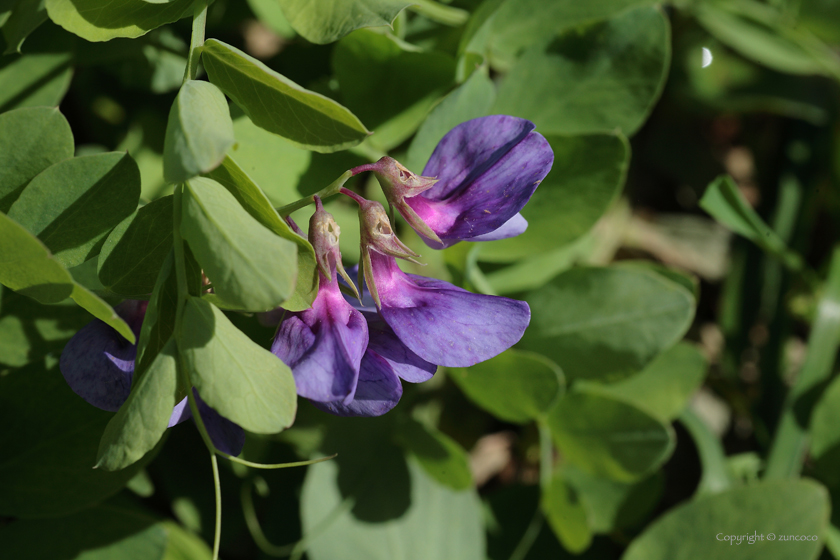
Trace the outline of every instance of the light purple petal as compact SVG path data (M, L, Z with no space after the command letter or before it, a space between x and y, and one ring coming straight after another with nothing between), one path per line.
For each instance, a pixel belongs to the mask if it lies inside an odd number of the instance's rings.
M291 368L296 382L298 394L315 401L342 401L346 403L352 401L358 378L360 363L368 342L368 333L366 321L361 314L346 302L339 289L337 281L327 282L322 276L319 292L311 308L301 312L289 314L279 327L272 349L273 353Z
M424 169L422 175L437 178L439 182L421 195L430 200L443 200L464 184L485 172L535 128L533 123L525 119L504 115L493 115L473 119L458 125L448 132L439 142Z
M525 232L528 226L528 221L520 214L518 213L499 228L489 233L468 239L473 242L482 241L491 241L515 237Z
M553 161L553 153L547 141L539 133L531 132L494 160L492 166L478 174L474 173L449 193L446 198L436 200L427 198L427 192L405 201L429 227L444 241L469 239L492 232L502 227L525 206L542 180L550 171Z
M392 369L387 361L375 352L368 350L362 359L360 373L354 398L350 403L342 404L338 402L312 402L316 407L324 411L341 416L381 416L396 406L402 395L402 387L399 379Z
M241 453L245 440L245 432L241 427L222 416L200 398L198 392L194 387L193 391L196 397L200 412L209 436L216 448L230 455L237 456ZM186 396L174 408L169 423L170 428L193 417Z
M443 281L406 274L399 269L394 258L371 252L373 272L382 304L380 313L402 342L421 358L429 362L449 367L467 367L495 356L514 345L522 336L530 321L530 309L526 303L502 297L474 294Z
M392 328L375 312L371 313L367 312L364 315L368 322L369 335L368 352L372 351L387 362L397 376L411 383L419 383L427 381L432 378L437 369L436 365L421 358L404 344L394 332Z
M136 347L127 341L111 327L99 320L94 320L78 331L67 343L61 355L59 365L64 378L73 391L94 406L107 411L117 411L129 396L136 354Z

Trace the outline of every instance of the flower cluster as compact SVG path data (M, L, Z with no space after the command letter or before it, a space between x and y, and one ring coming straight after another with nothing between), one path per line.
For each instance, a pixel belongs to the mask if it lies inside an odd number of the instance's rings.
M127 341L114 329L100 320L96 319L78 331L68 342L61 355L59 365L61 372L71 389L89 403L103 410L116 412L129 397L135 366L137 347ZM217 449L234 456L239 455L245 443L245 434L242 428L219 414L202 400L197 390L193 388L203 422L212 441ZM144 301L127 300L114 309L132 329L138 338L148 303ZM169 428L193 417L186 396L174 408L169 421Z
M393 408L402 396L401 379L412 383L430 380L438 366L465 367L492 358L518 342L529 323L531 313L526 303L502 297L475 294L440 280L404 273L397 264L396 258L414 261L419 256L397 238L383 206L344 189L340 190L359 204L361 251L359 286L361 305L342 295L336 271L346 278L338 245L339 228L316 197L317 208L310 221L309 238L318 256L321 287L311 309L285 315L278 328L271 351L292 368L299 393L327 412L348 416L377 416ZM507 238L523 232L527 224L519 213L553 164L553 154L547 142L527 120L506 116L491 116L470 121L454 128L439 143L421 176L417 176L389 157L353 169L351 173L374 172L390 202L431 247L444 248L462 240L479 241Z

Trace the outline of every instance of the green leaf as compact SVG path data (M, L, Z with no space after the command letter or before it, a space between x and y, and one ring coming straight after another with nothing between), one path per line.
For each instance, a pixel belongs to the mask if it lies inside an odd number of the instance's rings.
M524 296L532 311L531 323L520 344L521 348L541 353L555 361L570 379L617 380L641 369L662 351L680 340L692 322L695 308L694 298L686 289L651 272L618 267L605 268L577 268L566 271L544 286Z
M280 36L289 39L297 35L285 16L277 0L247 0L249 6L256 16L272 30Z
M154 457L154 451L130 467L116 472L94 469L99 438L113 414L95 408L73 393L57 369L47 370L40 364L34 364L0 377L0 423L7 428L0 432L0 444L4 450L3 459L0 463L0 514L24 518L67 515L96 504L117 492Z
M630 146L623 134L609 134L566 136L546 136L555 156L553 167L521 212L528 222L528 228L525 233L516 237L482 245L478 256L482 261L505 262L552 251L579 238L594 226L619 195L624 183L630 158Z
M407 159L403 163L408 169L420 174L439 141L455 126L472 119L488 115L495 99L495 87L486 70L480 69L471 75L467 81L449 94L432 110L417 132L408 149Z
M0 114L0 211L6 212L27 183L39 173L54 164L73 157L74 147L74 140L69 124L57 108L44 107L18 109Z
M64 267L54 258L43 244L20 225L4 214L0 213L0 283L9 287L42 303L56 303L69 297L74 288L73 279Z
M588 23L609 18L629 8L654 4L652 0L589 0L585 2L546 2L542 0L508 0L500 5L485 22L480 35L471 39L466 49L475 52L486 52L495 66L503 68L509 67L521 51L536 42L548 36Z
M336 461L326 461L309 467L305 478L301 498L301 516L304 534L314 534L307 549L307 555L314 560L389 560L396 558L410 558L414 560L438 560L445 558L464 560L485 560L485 540L480 501L474 490L456 491L439 484L412 460L408 464L410 479L410 506L397 517L376 522L361 519L348 508L338 509L347 496L364 498L364 492L379 485L387 484L388 480L359 480L357 486L349 490L341 483L345 480ZM390 509L393 498L383 494L377 511ZM331 523L323 524L329 516ZM318 531L312 531L317 527L323 527ZM394 475L386 472L385 477Z
M54 164L36 177L26 186L7 214L40 238L63 265L69 267L81 264L96 253L99 245L110 230L136 209L140 193L140 177L137 165L127 153L112 152L74 158Z
M220 89L208 82L190 80L183 84L170 110L164 145L164 178L170 183L179 183L215 168L220 164L228 150L235 142L233 127L227 102Z
M218 308L197 298L191 298L186 304L183 321L184 329L178 336L178 346L192 383L199 392L203 400L220 414L251 432L268 434L279 432L291 425L295 415L297 398L293 376L289 368L273 354L258 346L234 326Z
M828 528L830 507L828 493L824 487L810 480L764 482L714 495L701 497L671 510L652 524L630 544L621 560L691 560L706 558L741 560L747 558L760 558L764 560L815 560L822 549L822 541ZM753 536L755 540L727 541L726 536ZM816 536L817 540L787 540L791 536Z
M657 505L662 495L665 477L660 471L638 482L632 483L620 482L588 474L568 464L562 470L563 476L586 512L588 525L594 533L607 534L617 530L631 528L641 523Z
M276 308L292 294L296 277L296 244L279 237L248 214L229 191L215 181L205 178L196 178L189 181L185 190L181 232L207 276L213 283L216 294L226 303L238 309L252 311L265 311Z
M300 147L320 152L331 152L348 148L361 142L368 134L368 130L349 110L325 96L305 89L253 58L233 47L211 38L204 44L202 60L212 83L216 85L242 109L256 125L285 138Z
M448 369L451 378L473 402L502 420L522 424L542 418L563 392L564 388L563 374L559 367L550 360L538 354L511 349L491 359L468 368Z
M129 342L134 345L136 341L134 333L124 320L116 314L114 310L110 305L95 294L80 284L76 283L70 296L76 303L97 318L101 320L113 328Z
M299 311L309 308L317 295L319 279L313 248L307 240L291 231L290 227L277 213L264 193L232 159L227 156L220 166L206 176L225 186L251 216L264 226L279 236L297 244L298 272L294 294L282 304L289 311Z
M473 483L468 454L458 443L445 434L435 429L430 428L412 419L406 419L398 424L395 436L397 441L414 457L425 472L439 483L457 490L462 490L472 487Z
M683 287L694 296L695 301L699 301L700 295L700 290L699 279L691 273L681 270L674 269L654 261L644 260L636 260L628 259L615 262L614 265L620 267L625 267L633 269L650 271L659 275L666 279Z
M566 394L549 414L548 422L554 441L568 462L591 474L619 481L629 482L640 479L659 468L672 453L675 441L672 428L640 409L628 403L581 388Z
M840 60L830 48L816 39L806 31L788 26L782 14L757 2L744 2L743 8L736 3L708 1L692 6L692 11L698 22L716 38L744 56L770 68L790 74L816 74L837 77L840 72Z
M736 233L743 236L752 241L781 260L784 265L795 270L800 270L804 264L801 255L787 248L785 243L761 218L743 197L731 177L723 174L710 183L699 203L702 208L718 221Z
M19 53L22 45L27 36L43 23L47 20L47 14L45 9L43 0L25 0L18 2L6 23L2 24L2 34L6 44L4 55Z
M114 228L107 238L99 254L97 267L99 279L108 290L126 297L140 297L152 293L161 266L172 248L173 196L165 196L137 210Z
M576 554L588 549L592 541L592 532L589 527L585 508L575 490L565 479L562 471L556 471L553 476L541 499L541 508L545 515L551 528L566 550Z
M19 520L0 529L0 546L17 560L67 560L71 559L88 560L128 559L161 560L167 545L167 535L163 526L150 516L120 506L105 504L66 517L32 520Z
M206 543L198 536L184 529L179 525L170 521L164 521L162 524L166 531L168 536L166 545L166 549L163 560L211 560L212 556L212 552Z
M170 339L141 377L135 380L130 394L117 413L109 422L100 441L96 466L111 471L122 469L136 462L157 445L167 428L172 411L177 402L176 397L177 375L177 347L174 339Z
M69 87L72 75L71 58L70 53L38 53L40 54L15 55L7 56L0 60L0 113L22 107L47 106L57 106L63 98Z
M700 458L702 469L701 478L696 490L696 494L717 493L730 488L733 482L722 442L703 419L702 419L689 408L685 408L680 416L680 421L691 436Z
M641 8L626 12L612 19L587 26L583 30L575 29L548 40L541 41L527 50L511 69L500 86L493 113L508 114L531 119L543 134L579 134L619 129L626 135L632 135L644 122L663 89L670 58L670 37L668 21L659 8Z
M332 64L339 84L343 102L368 126L374 129L374 134L368 142L383 150L395 147L410 136L422 122L434 104L454 82L455 62L450 56L437 52L406 52L393 40L387 36L371 31L359 31L342 39L334 48Z
M19 317L13 316L0 317L0 363L12 367L20 367L26 365L29 361L30 344L27 338L23 323Z
M697 347L687 342L681 342L661 353L639 373L614 383L591 387L601 393L632 404L665 422L670 422L679 416L693 394L703 383L708 365L705 357Z
M331 0L278 0L286 17L293 28L305 38L313 43L324 44L336 41L352 31L363 27L390 26L400 11L412 3L404 0L342 0L338 2Z
M108 2L102 2L98 0L46 0L46 9L51 20L65 29L89 41L106 41L119 37L135 38L141 36L158 27L178 20L192 13L193 0L175 0L165 3L150 3L143 0L116 0Z
M840 482L840 426L836 420L837 411L840 404L840 378L835 378L822 394L814 409L810 420L811 456L815 463L815 467L821 478L833 486Z

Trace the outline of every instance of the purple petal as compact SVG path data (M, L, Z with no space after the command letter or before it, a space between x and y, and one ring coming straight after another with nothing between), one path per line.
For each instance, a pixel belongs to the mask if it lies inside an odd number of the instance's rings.
M94 406L107 411L117 411L129 396L136 354L136 347L127 341L111 327L99 320L94 320L78 331L67 343L60 357L60 369L66 381L73 391Z
M475 237L469 239L473 242L482 241L491 241L515 237L525 232L528 226L528 221L520 214L518 213L499 228L489 233Z
M237 456L241 453L245 440L245 432L241 427L222 416L200 398L198 392L194 387L193 391L196 397L200 413L211 440L217 449L233 456ZM169 428L193 417L188 403L188 400L185 396L174 408L169 423Z
M279 327L272 349L273 353L291 368L296 382L298 394L312 400L325 402L341 400L346 403L352 401L358 378L361 360L368 342L367 325L363 315L346 302L339 289L337 281L327 282L322 276L319 292L311 308L301 312L289 314Z
M382 304L380 313L402 342L421 358L429 362L449 367L467 367L496 356L520 340L530 321L530 309L526 303L502 297L474 294L443 281L406 274L399 269L394 258L371 252L373 272Z
M341 416L381 416L396 406L402 395L402 387L399 379L392 369L387 361L375 352L368 350L363 357L357 386L353 402L343 404L336 402L312 402L316 407L324 411Z
M492 167L479 166L480 173L472 173L443 199L435 200L427 198L426 192L405 201L431 229L444 241L469 239L492 232L502 227L522 209L531 197L539 184L550 170L553 162L553 153L547 141L539 133L531 132L501 155L495 153Z
M536 125L525 119L503 115L493 115L474 119L458 125L448 132L439 142L424 169L422 175L437 178L438 183L421 195L430 200L444 200L463 184L484 173L534 129Z
M386 361L397 376L411 383L420 383L430 380L437 370L437 366L421 358L404 344L397 336L389 325L375 312L371 313L363 313L368 322L369 336L368 351L373 352Z

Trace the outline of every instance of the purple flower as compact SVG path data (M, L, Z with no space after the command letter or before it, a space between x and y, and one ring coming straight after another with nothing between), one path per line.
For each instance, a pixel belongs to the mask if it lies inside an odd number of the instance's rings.
M414 356L428 363L451 367L467 367L494 357L519 341L530 321L530 309L526 303L502 297L475 294L443 281L405 273L398 267L395 257L400 256L405 246L395 237L382 204L355 197L360 206L362 253L362 273L378 312L393 334L393 340L405 346Z
M527 120L506 115L495 115L470 120L455 127L440 141L420 176L413 174L391 158L385 157L374 163L354 168L353 174L371 170L376 174L388 201L424 239L431 248L445 248L461 240L486 241L516 236L525 231L528 223L519 213L551 168L554 154L545 138L534 130L534 124Z
M59 364L61 372L71 389L90 404L107 411L116 412L129 396L134 371L137 348L104 322L96 319L78 331L68 342L61 355ZM245 434L242 428L220 415L200 398L197 390L193 388L204 424L215 446L229 455L238 456L244 446ZM114 309L127 323L138 338L147 305L145 301L127 300ZM186 396L174 408L169 423L170 427L192 417Z

